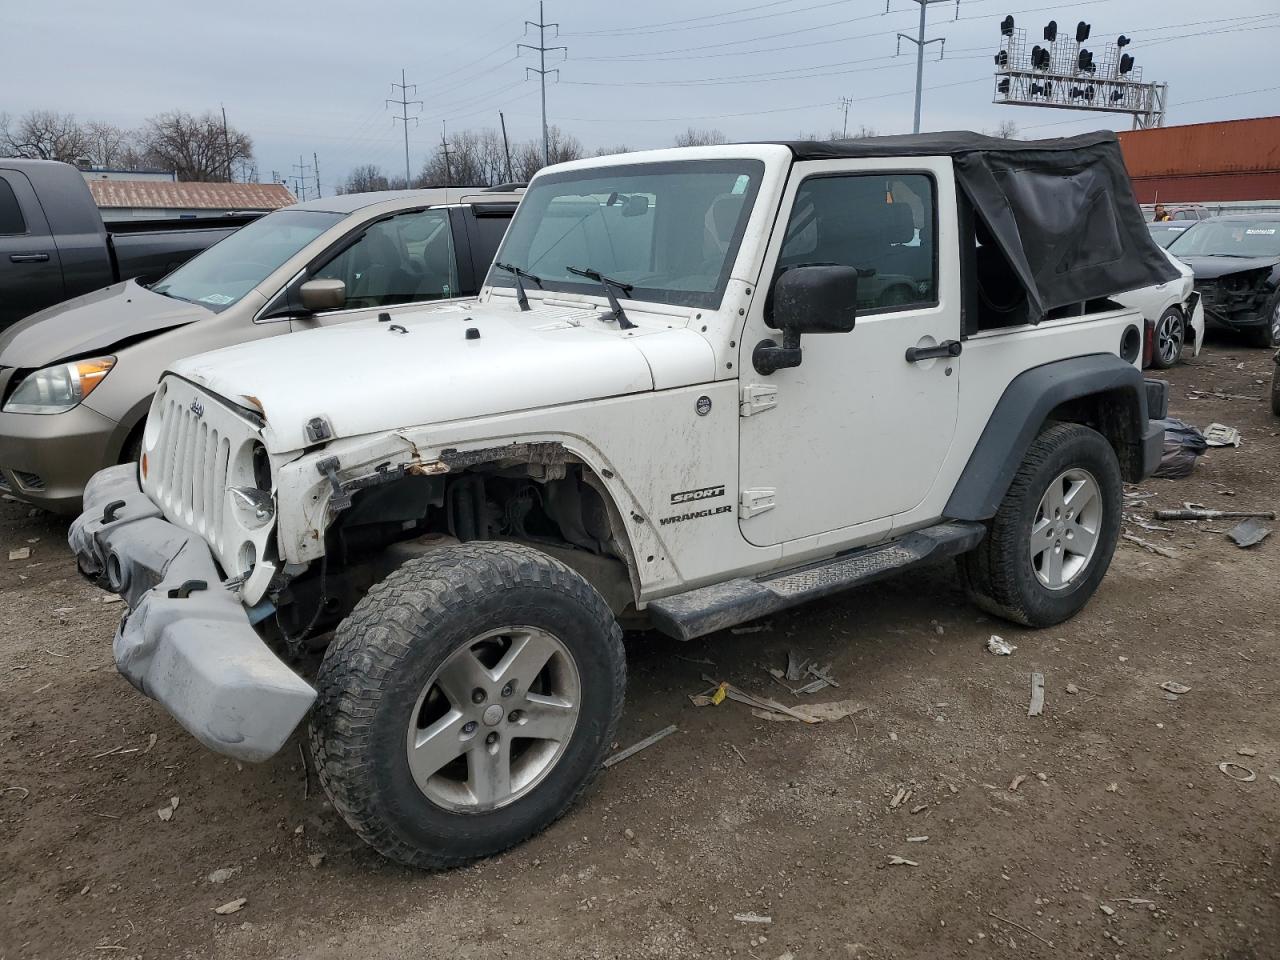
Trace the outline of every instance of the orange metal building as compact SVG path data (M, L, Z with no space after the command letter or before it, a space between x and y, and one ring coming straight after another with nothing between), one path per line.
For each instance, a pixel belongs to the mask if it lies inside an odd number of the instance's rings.
M1267 117L1118 132L1124 157L1140 203L1207 203L1233 201L1280 200L1280 116Z

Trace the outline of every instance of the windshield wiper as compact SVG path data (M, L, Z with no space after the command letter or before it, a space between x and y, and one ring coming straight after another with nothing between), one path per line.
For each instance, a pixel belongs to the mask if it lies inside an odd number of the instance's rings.
M518 305L522 311L531 310L522 279L527 279L537 284L540 289L543 285L540 278L520 268L510 264L495 261L494 266L513 275Z
M624 295L628 294L633 290L633 285L609 278L594 269L566 266L565 269L572 274L594 280L602 286L610 304L612 312L612 318L618 323L619 329L631 329L637 327L627 317L614 291L616 289L622 291Z

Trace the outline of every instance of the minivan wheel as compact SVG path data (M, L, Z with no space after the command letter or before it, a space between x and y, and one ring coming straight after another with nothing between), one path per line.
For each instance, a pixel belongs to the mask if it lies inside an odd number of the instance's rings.
M446 868L499 852L546 827L566 811L598 771L612 740L623 702L625 664L620 631L605 601L583 578L559 562L529 547L505 543L475 543L445 548L405 564L372 589L340 626L321 664L309 733L312 756L327 796L355 832L388 859L419 868Z
M1155 324L1153 335L1154 339L1151 366L1157 369L1168 369L1177 364L1181 357L1185 343L1186 327L1182 312L1177 306L1171 306L1161 316Z
M1036 627L1054 625L1072 617L1089 601L1107 571L1119 535L1122 504L1122 480L1115 452L1102 434L1080 424L1060 423L1046 428L1031 445L980 546L959 559L960 574L970 598L984 610L1021 624Z

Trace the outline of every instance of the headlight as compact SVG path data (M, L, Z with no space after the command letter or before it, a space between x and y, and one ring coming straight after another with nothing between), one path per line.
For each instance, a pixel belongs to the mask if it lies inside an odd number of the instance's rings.
M3 406L3 411L8 413L53 414L65 412L75 407L99 385L116 363L116 357L106 356L52 366L28 375L17 387Z

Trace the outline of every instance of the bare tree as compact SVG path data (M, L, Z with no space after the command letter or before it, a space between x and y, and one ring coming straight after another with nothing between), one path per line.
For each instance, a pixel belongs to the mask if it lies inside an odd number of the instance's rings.
M513 147L512 153L513 177L518 181L528 181L544 166L542 143L541 139L534 139ZM583 146L577 138L553 125L548 130L549 161L553 164L579 159L585 155Z
M198 116L175 110L148 119L141 135L142 143L149 163L176 171L180 181L226 181L237 163L253 160L253 143L248 135L234 128L224 130L221 118L211 111Z
M499 132L491 128L457 131L448 137L448 155L446 159L443 147L437 148L425 163L422 172L415 181L415 186L433 187L438 186L485 186L499 183L506 179L506 162L502 139Z
M632 152L632 148L625 144L615 145L616 146L598 147L594 152L595 157L623 154Z
M84 130L72 114L62 114L45 110L33 110L14 121L7 116L0 117L0 154L21 158L55 160L72 163L84 160L88 144Z
M1019 139L1019 127L1017 123L1009 120L1005 120L1000 122L993 131L988 131L984 130L983 132L991 136L1008 139Z
M386 190L390 189L390 182L379 166L372 164L366 164L355 168L351 171L338 189L339 193L359 193Z
M680 147L714 145L727 143L727 137L718 129L702 129L690 127L687 130L677 135L674 141L675 146Z
M100 121L92 121L84 126L85 150L84 155L93 166L111 168L125 166L126 153L137 156L133 146L134 135L128 131L109 123Z

